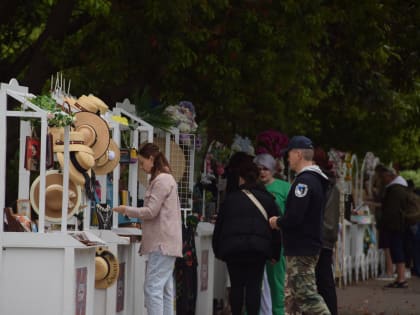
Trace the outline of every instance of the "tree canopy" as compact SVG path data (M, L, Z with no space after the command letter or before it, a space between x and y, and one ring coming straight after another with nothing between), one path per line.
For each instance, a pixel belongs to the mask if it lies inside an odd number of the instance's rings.
M231 1L175 0L171 1L157 0L132 1L128 0L4 0L0 4L0 80L4 82L15 76L22 85L27 85L33 93L47 92L51 75L61 70L71 81L72 95L93 93L104 99L110 106L149 86L154 99L168 105L183 100L192 101L196 107L199 122L206 123L208 138L230 143L235 133L254 138L257 133L270 128L292 135L305 134L326 148L333 147L362 154L371 150L384 161L397 161L404 166L418 165L420 161L420 111L420 4L416 1L375 0L357 3L349 0L288 0L282 1L260 0Z

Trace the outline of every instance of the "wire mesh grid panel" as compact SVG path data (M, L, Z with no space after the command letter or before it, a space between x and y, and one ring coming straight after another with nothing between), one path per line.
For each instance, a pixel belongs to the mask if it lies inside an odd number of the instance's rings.
M179 145L182 150L184 154L185 162L185 171L178 184L179 195L182 209L188 211L192 211L193 201L194 170L195 150L195 135L191 134L184 134L180 136L180 141ZM171 163L177 163L177 161L172 161Z
M192 211L192 202L194 171L195 147L195 135L191 134L181 134L180 137L179 143L176 142L174 133L169 135L169 146L166 145L167 138L159 133L154 135L154 139L153 141L167 157L171 167L172 172L178 184L178 191L181 205L181 209L184 213L184 217L190 212ZM165 150L169 148L169 154Z

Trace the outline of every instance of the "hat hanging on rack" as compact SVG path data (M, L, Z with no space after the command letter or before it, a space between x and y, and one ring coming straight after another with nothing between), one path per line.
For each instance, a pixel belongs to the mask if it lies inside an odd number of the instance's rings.
M101 100L101 99L97 97L92 94L90 94L89 93L88 98L92 103L96 105L97 108L101 115L105 114L108 110L109 108L106 104L106 103Z
M69 111L73 111L74 108L76 108L76 104L77 100L73 97L72 97L67 96L63 98L63 108L67 108Z
M118 277L119 273L119 263L117 258L112 252L107 249L99 246L96 250L95 265L95 288L100 289L105 289L113 285L116 281Z
M45 209L45 219L52 222L60 222L62 215L62 207L63 185L63 174L57 170L50 170L46 172ZM69 181L68 204L68 218L71 218L79 209L81 201L81 187L71 180ZM40 175L32 183L30 191L30 201L34 211L39 214L39 199Z
M99 116L90 112L79 112L75 114L75 120L74 125L76 130L84 134L85 140L85 144L92 148L94 154L94 158L97 159L105 153L108 148L110 140L110 136L109 129L107 122Z
M109 173L114 170L115 167L119 164L120 158L120 150L118 146L115 142L115 141L111 139L109 145L108 150L101 157L96 160L96 165L94 169L96 175L105 175Z
M87 96L86 95L82 95L72 104L71 104L73 108L77 111L77 110L85 112L88 112L96 114L99 113L99 109L95 101Z
M185 156L183 151L181 147L173 141L171 139L170 144L170 153L169 162L171 169L172 173L177 183L181 180L185 172L186 162ZM147 187L147 174L139 166L138 171L138 177L140 182L143 186ZM154 139L153 143L159 146L160 150L165 154L165 138L159 137Z
M49 126L48 129L48 133L49 133L53 136L52 142L54 146L56 143L56 141L60 140L60 139L64 133L64 127L53 127Z
M83 185L86 183L86 177L91 175L91 169L95 164L94 153L92 149L85 144L85 140L84 135L80 132L71 131L69 137L69 150L70 154L69 173L70 177L76 184ZM56 141L54 148L54 152L56 152L57 158L62 170L65 167L64 162L64 144L63 140L64 136L62 133L60 136L60 140Z

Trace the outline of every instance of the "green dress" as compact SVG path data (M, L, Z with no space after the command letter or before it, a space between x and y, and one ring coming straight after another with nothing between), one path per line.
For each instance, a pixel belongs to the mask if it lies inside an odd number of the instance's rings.
M270 287L272 303L272 309L273 315L284 315L284 289L285 281L286 265L286 261L282 248L282 252L280 256L280 260L274 265L269 262L266 264L266 268L268 280ZM266 185L266 189L275 196L275 200L281 211L281 215L283 215L285 210L285 204L288 193L291 185L287 182L279 179L275 179L272 183Z

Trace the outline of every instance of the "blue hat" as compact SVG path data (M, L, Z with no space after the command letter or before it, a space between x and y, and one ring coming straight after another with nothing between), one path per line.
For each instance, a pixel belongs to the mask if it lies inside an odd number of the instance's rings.
M295 136L291 138L288 144L288 147L283 151L286 152L287 152L293 149L314 149L314 147L312 141L308 138L304 136L300 135L299 136Z

